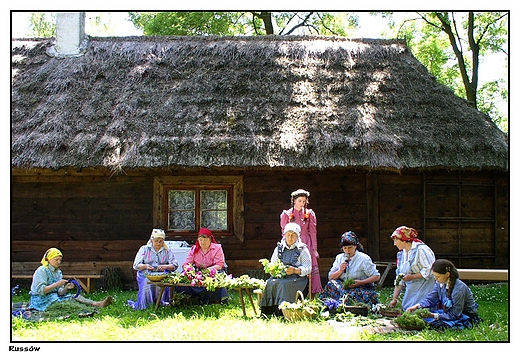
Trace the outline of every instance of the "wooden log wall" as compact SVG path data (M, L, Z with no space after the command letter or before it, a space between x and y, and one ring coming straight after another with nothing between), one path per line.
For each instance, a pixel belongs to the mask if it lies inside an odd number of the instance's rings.
M274 171L246 172L244 174L244 215L245 231L243 243L225 243L224 249L230 272L237 276L253 269L261 269L259 259L269 257L281 235L279 216L282 210L290 207L290 193L301 187L311 192L309 207L317 213L321 277L324 281L334 258L339 252L339 239L342 233L349 230L356 232L368 253L376 261L393 261L397 250L388 237L398 225L414 226L423 235L424 177L421 173L374 173L335 171L292 172ZM131 264L139 247L147 241L153 225L153 177L159 174L133 172L117 175L97 170L71 172L59 172L17 173L12 175L11 262L38 261L48 247L58 247L63 250L66 261L95 261L103 264L120 263ZM479 188L467 189L465 214L487 217L490 213L495 213L496 240L489 227L476 224L462 230L464 250L477 253L487 251L493 241L497 257L484 259L470 258L462 262L463 267L488 268L509 268L508 231L508 181L504 173L495 174L477 173L465 175L464 180L473 184L494 182L497 198L490 204L489 191ZM435 222L428 221L427 242L436 252L453 252L454 257L460 255L452 246L455 235L448 227L438 228ZM442 197L440 193L428 200L428 210L451 210L450 197ZM122 270L126 284L135 284L133 270L126 268ZM433 178L451 179L450 174L440 173Z

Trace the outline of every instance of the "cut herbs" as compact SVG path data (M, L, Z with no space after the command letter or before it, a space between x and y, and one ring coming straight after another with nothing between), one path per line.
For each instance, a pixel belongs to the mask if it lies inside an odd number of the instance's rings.
M282 278L286 276L286 274L287 266L282 262L278 259L276 263L272 263L267 259L263 258L265 259L260 259L259 262L263 265L264 269L264 272L271 275L272 277L277 278Z
M345 288L345 289L352 285L356 283L354 279L353 278L349 278L343 282L343 288Z
M426 323L423 318L430 314L428 309L419 309L411 313L404 311L401 315L394 319L394 322L398 324L398 326L404 329L413 330L421 330L426 327Z

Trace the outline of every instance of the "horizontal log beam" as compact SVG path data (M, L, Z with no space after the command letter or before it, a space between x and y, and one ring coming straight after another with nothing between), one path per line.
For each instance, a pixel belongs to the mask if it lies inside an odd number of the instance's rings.
M508 270L506 269L458 269L459 277L462 280L473 280L494 281L508 281Z

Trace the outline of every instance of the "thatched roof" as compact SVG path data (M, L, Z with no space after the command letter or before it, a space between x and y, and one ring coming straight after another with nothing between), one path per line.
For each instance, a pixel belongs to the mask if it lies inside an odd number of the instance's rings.
M486 169L508 170L508 138L490 120L436 81L400 41L319 37L146 37L90 38L85 54L79 57L60 59L47 55L46 50L54 44L50 39L12 40L12 168L27 168L107 167L114 171L137 168L208 167L262 168L278 167L319 169L346 168L388 170L419 169L477 170Z

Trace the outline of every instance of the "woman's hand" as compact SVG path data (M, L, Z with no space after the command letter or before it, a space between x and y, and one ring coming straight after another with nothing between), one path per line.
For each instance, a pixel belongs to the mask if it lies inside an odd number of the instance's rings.
M297 272L299 272L297 267L289 266L286 271L286 274L289 275L296 274L300 274Z
M409 281L421 278L422 276L419 274L407 274L402 277L402 280L406 282Z
M157 267L157 271L160 271L158 272L169 270L170 265L160 265Z
M410 313L411 313L420 308L419 304L415 304L417 305L414 305L410 307L407 309L405 310Z
M394 308L397 304L397 299L393 298L389 303L389 307L392 308Z
M140 271L154 271L154 267L149 264L140 264L139 267L141 267Z

